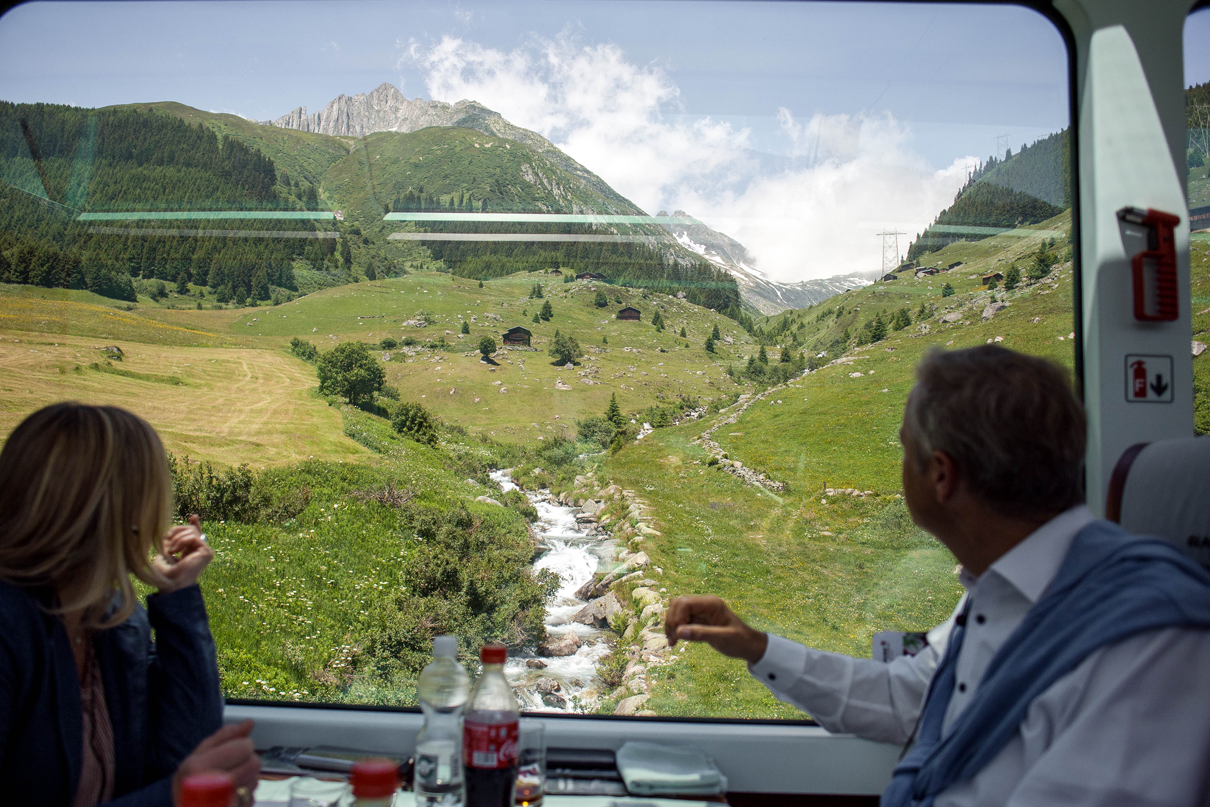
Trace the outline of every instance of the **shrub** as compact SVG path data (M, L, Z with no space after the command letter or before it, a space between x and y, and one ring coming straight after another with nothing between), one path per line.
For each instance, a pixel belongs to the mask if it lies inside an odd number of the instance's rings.
M953 287L947 282L943 286L941 291L942 293L942 297L948 297L953 295L956 293Z
M396 432L417 442L436 447L438 438L436 420L421 404L410 402L404 402L397 407L392 420L392 426Z
M591 417L576 421L577 435L581 441L594 444L604 448L608 447L616 432L617 428L611 420L605 417ZM611 404L616 407L616 398Z
M488 336L483 336L480 340L478 346L479 351L485 359L489 357L496 352L497 347L493 339Z
M319 387L321 394L337 395L344 398L349 404L356 405L369 402L374 394L380 390L385 382L385 372L366 346L360 342L342 342L332 349L321 354L318 363Z
M514 489L504 493L501 499L504 504L515 511L529 522L532 523L538 520L538 514L536 509L525 494L519 490Z
M595 296L594 301L595 306L599 308L603 308L609 305L608 299L604 291L598 291Z
M319 352L313 344L307 341L294 337L290 343L290 349L291 353L305 361L313 363L317 362L319 357Z
M464 335L470 335L469 323L464 320L461 325L460 333Z
M238 521L249 522L256 519L259 508L255 505L253 497L254 475L246 464L233 469L217 470L207 461L192 467L187 458L180 462L169 452L168 457L173 484L174 496L177 518L184 519L194 513L204 520Z
M384 350L392 350L397 348L399 343L394 338L386 337L379 342L379 347Z

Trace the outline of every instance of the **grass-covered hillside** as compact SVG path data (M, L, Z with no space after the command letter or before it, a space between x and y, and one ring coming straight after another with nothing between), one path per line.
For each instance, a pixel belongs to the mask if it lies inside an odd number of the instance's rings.
M585 475L638 492L657 534L635 534L628 546L648 553L652 592L623 604L650 626L659 624L661 603L679 593L718 592L757 625L830 649L865 655L875 629L922 629L942 619L959 596L950 555L912 525L900 497L898 427L916 360L930 347L962 347L994 341L1071 364L1072 286L1064 215L1028 229L944 247L933 260L956 270L917 279L911 272L805 309L755 321L749 334L728 318L664 295L525 272L483 283L434 272L326 289L277 306L198 311L187 294L123 305L85 292L9 285L0 296L0 427L6 431L33 409L64 397L123 405L149 418L175 456L182 511L201 511L218 556L204 583L229 696L408 704L429 636L451 629L469 646L490 637L533 648L543 639L540 603L549 582L526 571L534 549L524 526L531 513L518 495L490 505L489 468L509 466L524 484L592 496ZM618 661L647 668L629 683L650 695L644 707L659 714L792 717L737 665L697 646L660 658L641 648L652 634L619 636ZM316 366L289 351L295 338L325 352L342 343L364 342L398 395L358 409L317 391ZM1194 338L1204 342L1210 325L1210 251L1194 240ZM421 404L438 422L432 438L417 442L393 429L388 415L404 403ZM482 362L477 344L515 324L534 332L534 349L501 349ZM1199 429L1210 427L1210 358L1195 358ZM547 354L557 330L578 340L583 353L568 370ZM621 439L602 438L600 419L615 395L626 425ZM984 288L983 275L1017 266L1022 280L1013 290ZM640 308L642 322L614 319L623 304ZM747 482L735 462L782 486ZM633 690L603 692L606 712ZM690 408L701 417L672 425ZM643 420L657 427L636 441Z

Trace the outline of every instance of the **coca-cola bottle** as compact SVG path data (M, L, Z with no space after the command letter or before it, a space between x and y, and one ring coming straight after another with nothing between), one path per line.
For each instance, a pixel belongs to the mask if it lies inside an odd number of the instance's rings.
M465 773L466 807L512 807L518 760L519 707L503 671L508 649L502 645L485 645L480 652L483 671L474 686L467 704L463 730L463 759Z

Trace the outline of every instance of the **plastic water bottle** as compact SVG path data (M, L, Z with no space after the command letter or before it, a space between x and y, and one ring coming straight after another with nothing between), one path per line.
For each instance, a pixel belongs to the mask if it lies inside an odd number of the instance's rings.
M457 639L452 636L439 636L434 638L434 660L422 671L417 684L418 698L425 717L424 725L418 736L415 769L416 807L461 807L464 802L461 720L469 689L469 677L456 659Z
M476 682L470 698L464 723L463 752L466 774L466 807L513 807L514 793L518 770L519 707L503 671L508 651L503 645L486 645L479 652L484 670Z

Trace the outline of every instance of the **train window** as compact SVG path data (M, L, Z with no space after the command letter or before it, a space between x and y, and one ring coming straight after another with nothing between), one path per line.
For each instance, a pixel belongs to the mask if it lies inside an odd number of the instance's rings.
M1210 341L1210 174L1210 49L1205 46L1210 40L1210 9L1200 9L1187 18L1184 36L1187 145L1187 194L1190 222L1190 256L1192 296L1194 427L1195 435L1210 435L1210 360L1207 356L1207 345Z
M0 433L40 406L63 399L122 405L148 418L170 448L179 515L200 513L218 557L202 579L228 699L409 707L434 634L457 634L469 666L480 643L501 640L513 649L507 669L527 710L597 714L801 719L738 667L701 647L668 648L659 626L669 598L682 593L719 593L756 625L825 649L868 657L875 631L922 632L946 618L960 595L952 556L912 524L900 493L898 426L917 360L929 349L997 343L1074 365L1073 175L1069 53L1058 27L1035 9L1009 5L734 2L26 3L0 18ZM1207 188L1191 155L1190 199Z

